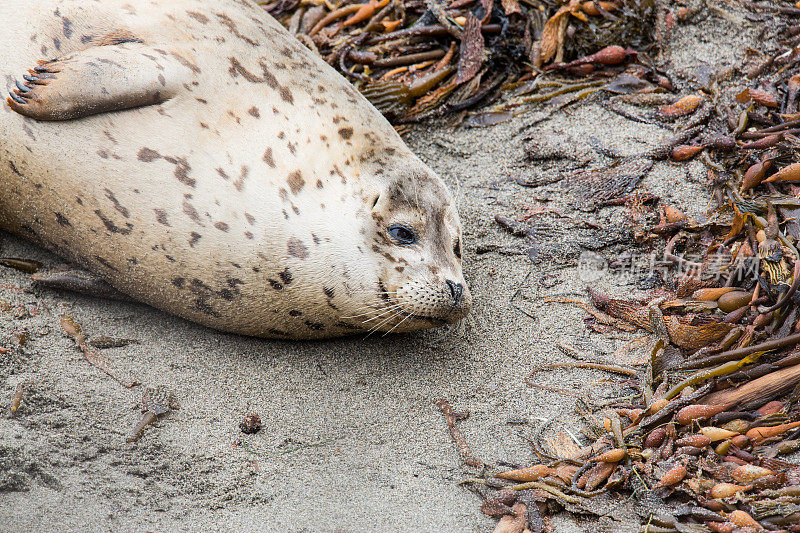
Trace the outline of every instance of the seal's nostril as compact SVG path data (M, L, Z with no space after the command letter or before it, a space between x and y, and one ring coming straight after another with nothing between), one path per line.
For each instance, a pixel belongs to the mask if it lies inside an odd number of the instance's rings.
M459 283L455 283L451 280L447 280L446 282L450 290L452 297L454 301L454 304L458 304L461 300L463 293L463 285Z

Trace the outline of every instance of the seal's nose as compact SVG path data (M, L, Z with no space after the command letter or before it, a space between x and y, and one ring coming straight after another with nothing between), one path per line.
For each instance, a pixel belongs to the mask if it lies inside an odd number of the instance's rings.
M446 282L449 288L455 305L459 304L462 298L463 294L463 285L460 283L456 283L448 279Z

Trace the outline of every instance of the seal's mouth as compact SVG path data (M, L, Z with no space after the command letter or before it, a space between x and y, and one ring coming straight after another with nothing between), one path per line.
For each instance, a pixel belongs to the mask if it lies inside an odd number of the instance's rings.
M407 312L401 308L397 310L402 316L426 321L433 323L435 325L442 325L450 323L447 320L415 314Z

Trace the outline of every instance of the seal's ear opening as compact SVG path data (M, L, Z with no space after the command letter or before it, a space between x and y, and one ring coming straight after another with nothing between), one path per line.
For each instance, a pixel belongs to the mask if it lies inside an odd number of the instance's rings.
M373 200L371 208L374 209L376 206L380 198L380 196L378 193Z

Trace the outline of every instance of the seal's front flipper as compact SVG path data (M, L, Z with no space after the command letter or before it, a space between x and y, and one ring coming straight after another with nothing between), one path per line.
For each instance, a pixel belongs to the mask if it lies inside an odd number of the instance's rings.
M69 269L35 273L31 277L35 285L50 289L69 291L101 298L128 301L132 299L115 289L100 277L88 271L73 268Z
M182 90L182 84L190 79L199 69L183 57L150 47L134 39L121 39L119 45L113 40L108 40L91 47L48 61L41 61L23 77L23 81L17 80L7 100L8 106L20 114L39 120L68 120L95 114L163 103Z

